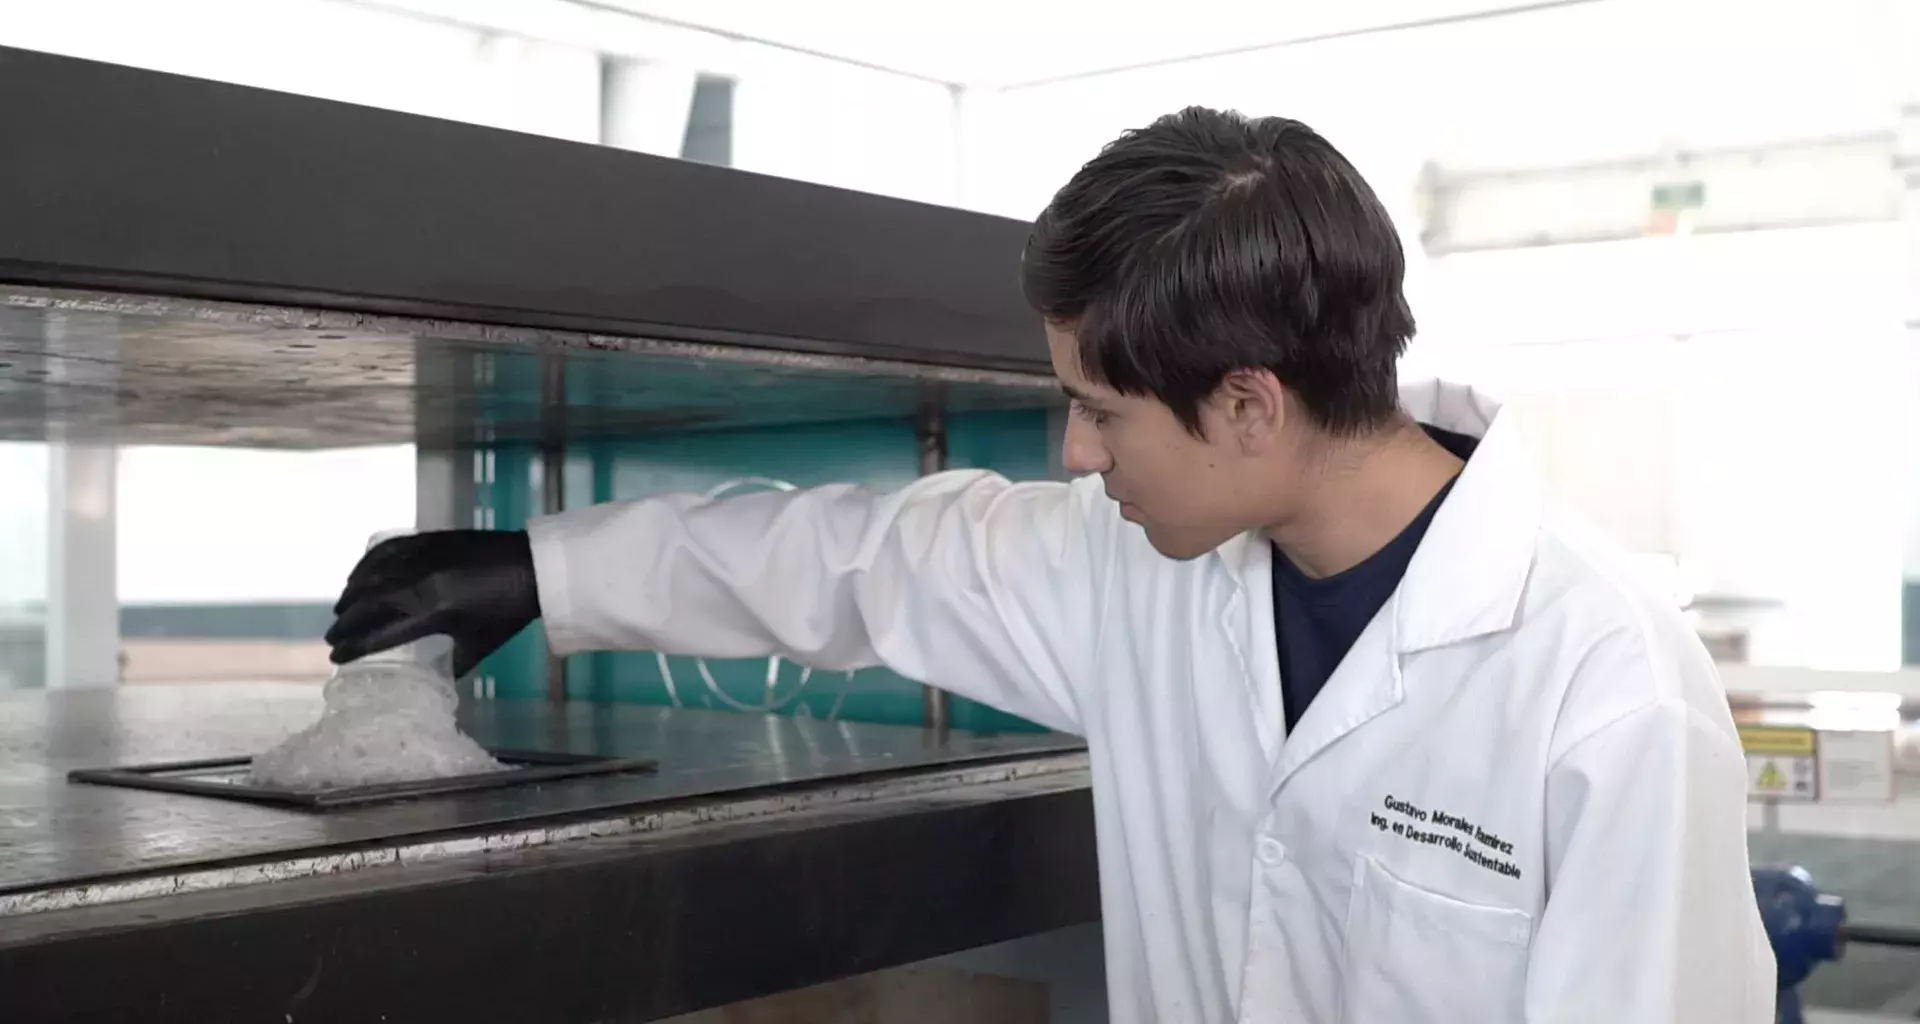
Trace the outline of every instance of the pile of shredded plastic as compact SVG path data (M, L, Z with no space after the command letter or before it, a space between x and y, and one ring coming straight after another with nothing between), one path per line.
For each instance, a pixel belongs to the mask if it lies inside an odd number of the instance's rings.
M251 780L255 785L298 790L309 790L435 779L504 769L478 743L458 730L455 717L458 700L452 679L443 673L410 660L370 658L340 668L324 688L325 709L319 721L252 760Z

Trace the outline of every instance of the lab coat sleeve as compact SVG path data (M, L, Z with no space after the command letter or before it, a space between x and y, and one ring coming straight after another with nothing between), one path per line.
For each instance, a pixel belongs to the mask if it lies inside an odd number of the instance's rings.
M1525 1019L1531 1024L1633 1021L1637 1024L1772 1024L1776 971L1751 885L1746 836L1746 777L1744 757L1729 723L1676 697L1665 697L1612 720L1573 744L1549 770L1547 789L1548 897L1537 930L1528 972Z
M785 492L758 492L715 499L683 494L602 505L535 520L529 527L542 610L550 645L560 654L589 650L645 650L718 658L783 657L824 671L879 666L1063 731L1082 731L1076 687L1084 682L1094 646L1105 520L1115 518L1097 481L1012 483L990 472L967 470L930 475L888 495L845 484Z

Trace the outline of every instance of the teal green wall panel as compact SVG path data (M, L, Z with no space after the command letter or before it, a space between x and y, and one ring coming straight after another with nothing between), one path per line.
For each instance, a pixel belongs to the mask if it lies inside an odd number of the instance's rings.
M918 476L918 446L912 421L882 420L729 431L704 431L577 444L570 448L563 487L568 507L676 492L700 492L743 478L769 478L801 487L852 481L884 491L904 486ZM921 685L883 669L844 673L809 672L793 664L765 660L707 661L705 677L698 659L625 652L578 655L568 662L569 699L679 705L917 725L922 719ZM947 423L948 466L955 468L990 468L1017 480L1047 477L1052 441L1045 410L957 415ZM536 630L527 632L489 661L485 669L497 697L529 697L544 693L544 646ZM495 482L482 502L492 502L498 527L520 525L530 510L532 451L501 449L497 455ZM957 697L949 706L952 726L973 731L1033 731L1039 726Z
M956 418L948 429L947 464L949 468L990 468L1012 480L1040 480L1056 475L1052 458L1056 441L1052 436L1046 410L982 413Z
M536 473L539 457L537 450L524 444L489 448L481 454L491 462L480 473L476 491L477 503L487 515L487 520L495 528L518 529L539 512L537 503L540 490ZM543 630L532 626L513 638L483 664L479 674L492 680L495 696L544 696L547 649Z

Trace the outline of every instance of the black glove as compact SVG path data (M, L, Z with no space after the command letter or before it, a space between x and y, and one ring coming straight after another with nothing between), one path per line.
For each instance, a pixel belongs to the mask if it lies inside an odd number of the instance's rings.
M426 533L390 539L369 550L353 571L334 610L337 619L326 635L334 664L341 664L433 635L446 635L454 641L452 672L459 679L541 615L529 537L522 531L458 530Z

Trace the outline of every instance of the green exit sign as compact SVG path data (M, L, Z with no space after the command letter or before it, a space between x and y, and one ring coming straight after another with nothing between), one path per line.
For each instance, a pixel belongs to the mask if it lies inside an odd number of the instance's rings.
M1652 188L1652 206L1657 211L1676 211L1698 209L1704 205L1705 187L1702 181L1681 182L1657 184Z

